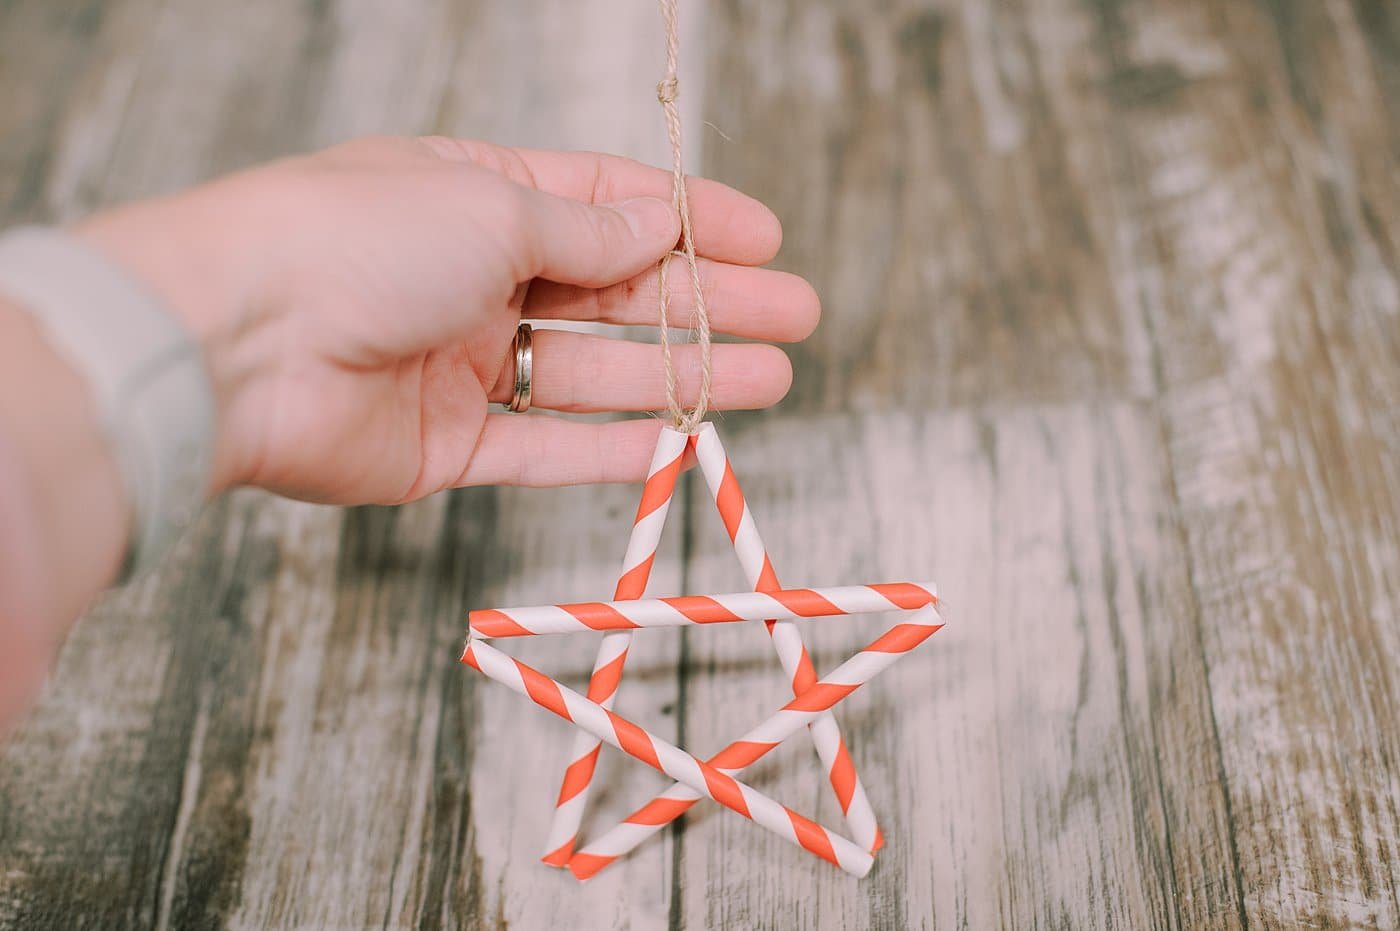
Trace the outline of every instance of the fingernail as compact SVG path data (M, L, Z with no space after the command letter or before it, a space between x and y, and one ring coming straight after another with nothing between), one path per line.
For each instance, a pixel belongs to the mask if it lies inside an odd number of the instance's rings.
M619 202L614 208L622 215L635 236L639 238L653 238L660 234L669 232L675 224L673 207L669 201L654 197L638 197Z

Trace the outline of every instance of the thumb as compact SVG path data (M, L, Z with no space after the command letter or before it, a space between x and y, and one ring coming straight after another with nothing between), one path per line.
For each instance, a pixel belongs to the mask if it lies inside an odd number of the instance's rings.
M638 197L611 204L594 205L534 190L526 190L525 243L533 275L562 283L591 287L602 287L629 279L654 264L675 247L680 234L680 220L670 201L654 197Z

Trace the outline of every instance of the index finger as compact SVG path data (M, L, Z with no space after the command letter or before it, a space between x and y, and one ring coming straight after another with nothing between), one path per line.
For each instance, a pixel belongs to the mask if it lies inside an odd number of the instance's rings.
M615 202L638 196L672 197L673 173L620 156L589 152L574 152L512 148L476 141L436 137L423 140L442 158L469 162L502 174L517 183L560 196L597 204ZM714 260L744 265L761 265L774 259L782 241L781 225L772 211L759 201L721 183L687 175L687 186L696 252Z

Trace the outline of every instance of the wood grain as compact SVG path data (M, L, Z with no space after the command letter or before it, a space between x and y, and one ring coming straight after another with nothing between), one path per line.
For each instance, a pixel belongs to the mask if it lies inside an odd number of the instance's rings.
M765 531L781 577L791 585L887 575L938 577L950 623L924 649L848 702L845 714L859 768L872 787L891 842L865 883L832 877L769 839L746 840L747 825L714 813L697 816L684 837L686 877L686 918L694 926L784 925L783 915L803 914L805 927L837 913L858 927L1035 925L1073 914L1075 926L1168 926L1183 923L1183 912L1216 917L1232 914L1222 788L1195 775L1219 765L1203 706L1208 702L1181 544L1165 514L1165 455L1150 419L1134 404L1085 407L1054 405L974 413L776 419L731 449L754 498L772 502ZM710 745L757 718L751 688L756 630L729 630L690 636L689 728ZM805 747L788 750L765 783L835 823L834 807ZM880 624L806 626L820 667L830 667L873 637ZM703 545L715 527L695 547L704 591L733 580L722 548ZM782 867L781 881L755 883L751 864L726 855L739 844L760 844L759 861ZM829 466L788 474L787 450ZM761 705L779 704L781 679L764 656L770 681ZM1194 908L1182 902L1184 889L1201 890Z
M0 928L477 928L1400 927L1400 684L1400 175L1400 19L1386 3L1270 0L891 0L872 4L731 0L685 5L683 94L691 165L762 196L786 223L782 264L816 283L827 312L817 336L794 351L794 394L773 413L722 416L719 424L782 581L795 585L935 577L952 623L838 714L890 842L867 881L855 881L706 805L584 887L537 863L569 731L456 663L468 608L608 594L635 503L635 489L471 490L392 509L320 509L243 491L216 503L161 573L102 603L75 631L39 707L0 754ZM14 0L0 6L0 222L52 221L363 132L444 132L527 145L605 149L660 163L667 152L652 87L660 72L659 22L650 3L462 1ZM761 630L719 630L639 636L620 701L629 715L704 754L781 704L784 682ZM685 478L653 578L656 593L735 589L743 581L703 485ZM840 821L809 746L796 740L752 773L755 784L835 827ZM650 796L662 780L607 754L591 828ZM578 685L592 657L587 637L511 644L512 652ZM880 629L877 620L802 625L819 667L828 669Z
M1361 60L1347 60L1362 42L1352 10L1340 4L1231 9L1227 15L1189 5L1103 22L1105 49L1116 68L1142 67L1141 32L1166 36L1149 54L1168 60L1214 46L1218 66L1205 82L1182 81L1150 106L1121 105L1120 179L1142 213L1128 263L1155 268L1162 284L1140 302L1145 326L1153 333L1164 430L1178 489L1178 519L1188 550L1228 787L1246 913L1271 926L1393 926L1400 922L1397 888L1396 651L1400 646L1395 610L1400 568L1395 521L1400 462L1394 455L1400 382L1395 263L1374 258L1392 240L1396 215L1394 174L1378 166L1376 144L1386 139L1379 88ZM1356 118L1362 107L1382 123Z

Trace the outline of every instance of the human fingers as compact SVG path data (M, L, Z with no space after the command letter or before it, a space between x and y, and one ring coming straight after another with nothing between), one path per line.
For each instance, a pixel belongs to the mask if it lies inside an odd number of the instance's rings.
M595 205L530 189L522 189L520 223L512 228L517 240L507 246L517 248L526 261L521 278L543 277L549 280L590 287L603 287L629 278L656 263L671 249L679 233L679 220L669 201L654 197L640 196L607 205Z
M532 406L561 411L575 412L660 410L668 406L661 346L564 331L535 330L533 344ZM717 344L712 347L712 396L709 407L721 410L754 409L770 406L783 398L791 386L792 368L786 354L776 347L760 344ZM694 405L700 387L700 357L697 345L678 345L671 348L682 405ZM511 399L514 375L513 364L505 366L488 396L492 402L505 403Z
M499 172L514 181L555 195L594 204L614 202L640 196L672 198L673 172L618 156L589 152L572 152L510 148L477 141L430 137L422 140L437 156L450 160L465 161ZM782 228L776 216L761 202L717 181L687 176L687 188L696 250L714 260L746 265L760 265L772 260L781 246Z
M493 414L487 417L476 450L453 486L492 484L544 486L641 481L645 478L661 423L651 418L604 423L586 423L539 415Z
M697 263L710 322L715 331L751 339L785 342L801 341L811 334L820 316L820 302L812 286L801 277L784 272L730 264L702 259ZM571 320L621 324L657 324L658 315L659 273L654 267L629 280L597 289L540 280L532 283L522 312L526 318ZM678 261L668 273L672 321L687 322L694 309L693 291Z

